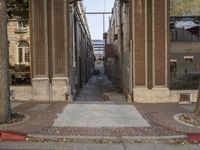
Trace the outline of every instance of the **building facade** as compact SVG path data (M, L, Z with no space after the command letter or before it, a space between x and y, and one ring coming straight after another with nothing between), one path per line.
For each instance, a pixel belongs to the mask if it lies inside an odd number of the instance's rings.
M198 85L200 72L200 59L199 61L200 53L200 27L199 23L200 21L200 17L196 16L173 16L175 17L171 17L171 33L170 54L170 88L171 90L175 90L198 89Z
M132 67L130 61L130 56L132 55L130 49L131 36L130 27L130 10L131 10L130 6L131 6L129 2L127 1L115 1L114 7L113 7L112 11L112 15L110 19L109 29L108 29L106 41L106 63L105 61L106 66L106 70L108 75L113 82L118 85L118 87L122 89L124 93L128 95L131 91L131 87L132 83L130 75L131 77Z
M169 67L168 69L169 60L169 1L163 0L134 0L130 1L123 0L119 1L115 1L115 5L113 9L113 14L111 18L110 25L108 32L107 43L111 44L116 54L116 58L112 60L116 67L115 71L117 76L115 78L117 82L121 88L126 94L129 101L143 102L165 102L170 101L169 80Z
M154 102L160 103L165 102L176 101L177 96L172 97L169 87L170 70L169 43L169 0L116 0L112 18L107 36L107 42L116 53L112 58L111 64L117 67L112 71L116 73L115 79L121 89L126 93L128 101L151 103ZM94 54L92 44L87 25L85 20L84 11L81 7L81 3L74 0L30 0L31 43L32 57L32 82L31 91L33 100L55 101L60 100L72 100L73 95L77 94L79 90L88 79L92 70Z
M69 101L73 99L73 97L77 95L79 91L87 81L92 73L94 66L94 56L92 43L86 18L84 14L83 6L81 2L73 3L63 0L30 0L30 33L31 63L31 79L32 81L30 86L23 86L11 87L12 93L12 99L19 100L51 101Z
M169 101L169 87L168 89L169 75L168 59L169 53L168 49L169 41L168 29L169 19L169 0L136 0L132 1L128 0L120 0L121 8L116 13L120 10L130 14L124 16L128 18L129 23L128 24L129 28L125 32L126 23L123 24L123 16L119 16L118 20L120 25L125 27L120 29L124 31L118 31L118 39L124 44L115 44L118 49L119 56L117 63L117 72L119 72L119 82L121 86L127 94L130 101L145 102L164 102ZM70 53L73 52L73 47L70 43L71 37L69 25L75 26L70 19L70 4L77 4L77 1L53 0L31 0L31 29L32 36L31 40L32 48L32 55L33 77L32 81L33 91L33 99L37 100L42 99L44 100L49 99L49 94L52 98L51 99L59 100L66 99L66 92L69 96L74 86L70 83L70 79L71 68L69 64ZM121 56L122 49L124 50L126 55ZM123 78L127 78L129 76L126 82L122 83ZM129 33L129 37L127 40L126 33ZM128 44L130 48L121 48L127 46ZM124 40L120 40L123 34ZM127 60L131 62L123 62ZM75 34L77 37L76 29ZM128 73L122 73L123 71Z
M30 56L31 58L30 51L30 37L29 22L30 21L19 18L16 17L16 18L9 19L7 25L8 32L9 50L9 65L10 75L12 78L12 82L11 82L13 85L18 84L30 84ZM23 77L23 81L22 79Z

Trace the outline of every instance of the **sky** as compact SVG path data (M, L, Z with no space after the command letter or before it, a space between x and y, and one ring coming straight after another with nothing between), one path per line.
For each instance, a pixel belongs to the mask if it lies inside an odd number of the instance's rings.
M103 15L89 14L86 15L88 22L92 39L102 39L103 37ZM86 9L86 12L103 12L104 10L104 0L83 0L83 3ZM105 0L105 11L110 13L114 5L114 1L116 0ZM105 33L108 30L109 20L110 15L105 15Z

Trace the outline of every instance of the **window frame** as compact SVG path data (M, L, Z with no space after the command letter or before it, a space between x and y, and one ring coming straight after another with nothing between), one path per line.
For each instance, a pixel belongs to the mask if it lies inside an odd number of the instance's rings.
M17 48L16 55L16 64L20 64L19 55L20 50L21 48L21 52L22 58L21 56L22 61L21 59L21 64L28 65L30 65L30 52L29 43L26 41L20 41L17 43L17 47L16 50ZM29 54L28 53L29 61L26 61L26 50L28 50L28 52ZM24 42L28 45L26 46L19 46L20 42L21 43Z
M17 21L17 28L19 28L19 29L27 29L28 26L28 21L23 21L22 19L21 21ZM24 23L26 23L24 24ZM21 24L20 24L21 23ZM25 25L25 26L24 26Z

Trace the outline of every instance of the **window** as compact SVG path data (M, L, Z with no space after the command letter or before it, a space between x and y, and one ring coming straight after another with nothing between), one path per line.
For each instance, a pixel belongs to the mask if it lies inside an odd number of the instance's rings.
M29 56L30 58L29 46L28 42L24 41L22 41L18 43L17 51L18 51L17 63L22 64L29 64L30 60Z
M28 22L26 21L18 21L18 28L27 28L27 26Z
M175 59L170 59L170 73L176 73L177 71L177 60Z
M194 56L184 56L185 63L186 62L193 62Z

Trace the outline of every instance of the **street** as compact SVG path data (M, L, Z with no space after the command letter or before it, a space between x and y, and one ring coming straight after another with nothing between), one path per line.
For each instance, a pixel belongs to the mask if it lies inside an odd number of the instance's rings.
M134 144L129 143L119 144L98 144L78 143L66 143L62 144L54 143L39 143L19 142L0 142L0 149L4 149L13 150L20 149L20 150L24 149L33 150L198 150L200 149L200 145L175 145L165 144L147 143L138 144L132 143Z

